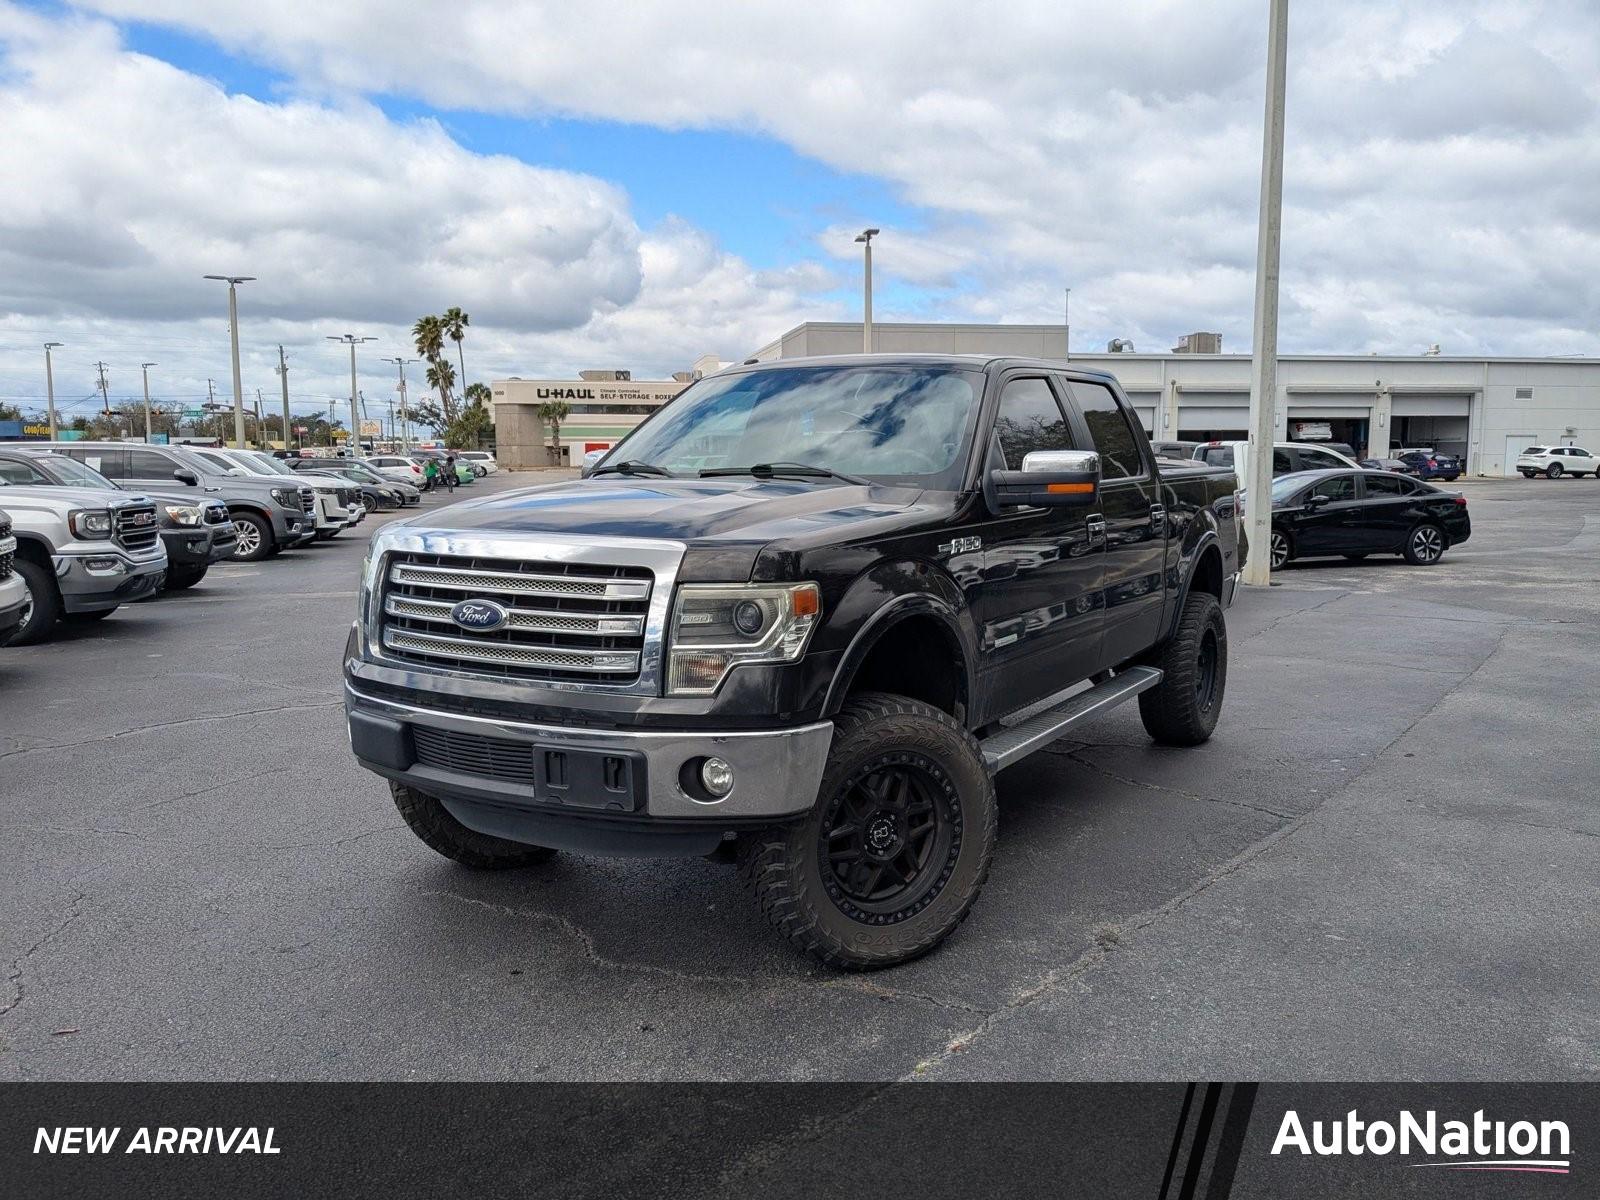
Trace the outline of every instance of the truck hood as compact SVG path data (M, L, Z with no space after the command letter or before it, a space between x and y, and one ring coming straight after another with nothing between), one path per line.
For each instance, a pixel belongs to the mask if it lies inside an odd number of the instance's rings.
M82 488L54 485L14 485L0 487L0 509L17 516L26 513L64 514L76 509L105 509L109 507L149 502L148 497L139 492L98 488Z
M912 514L922 493L915 489L743 477L704 479L629 478L606 475L598 479L571 480L458 503L426 519L406 523L424 527L466 532L553 533L664 539L695 543L759 545L786 539L838 538L847 525L875 524Z

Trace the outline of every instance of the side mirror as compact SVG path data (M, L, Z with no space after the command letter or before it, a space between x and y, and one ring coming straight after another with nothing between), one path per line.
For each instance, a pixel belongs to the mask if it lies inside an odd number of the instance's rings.
M1091 505L1096 501L1101 474L1100 459L1096 452L1070 450L1066 451L1036 451L1025 455L1021 471L994 470L989 473L988 483L997 507L1039 506L1044 507L1078 507Z
M184 468L180 467L173 471L173 477L188 486L198 486L200 482L198 474L189 468Z
M1308 497L1305 503L1305 507L1312 510L1319 509L1327 504L1331 502L1331 497L1324 494L1317 494Z

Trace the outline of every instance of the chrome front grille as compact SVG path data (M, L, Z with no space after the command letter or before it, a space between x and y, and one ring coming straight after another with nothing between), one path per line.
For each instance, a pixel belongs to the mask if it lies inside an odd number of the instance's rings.
M302 510L307 515L314 516L316 511L316 498L315 491L310 488L301 488L301 496Z
M125 549L142 550L153 546L159 538L159 525L154 504L130 504L113 509L113 540Z
M382 581L379 611L380 644L386 657L433 666L450 666L512 678L625 685L638 680L643 661L646 622L654 579L649 568L414 553L392 554ZM457 626L450 612L457 603L470 599L490 601L507 610L506 623L491 632Z
M10 520L0 519L0 581L9 578L12 573L16 547L16 540L12 535L12 526Z

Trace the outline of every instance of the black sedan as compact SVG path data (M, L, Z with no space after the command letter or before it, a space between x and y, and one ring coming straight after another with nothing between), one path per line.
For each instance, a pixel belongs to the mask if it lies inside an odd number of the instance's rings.
M1413 565L1432 565L1451 546L1468 540L1471 530L1466 498L1390 472L1323 470L1282 475L1274 480L1272 490L1271 567L1276 570L1292 559L1340 556L1356 561L1372 554L1401 554Z

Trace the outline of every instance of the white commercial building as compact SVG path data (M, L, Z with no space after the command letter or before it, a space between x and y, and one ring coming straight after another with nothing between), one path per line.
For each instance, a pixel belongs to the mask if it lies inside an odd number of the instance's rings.
M1600 358L1462 357L1439 355L1284 355L1279 361L1275 419L1278 438L1346 442L1365 455L1377 456L1393 446L1425 446L1466 456L1469 474L1511 475L1517 451L1532 444L1600 445ZM1165 441L1245 438L1248 427L1250 357L1236 354L1072 352L1072 362L1117 375L1152 438ZM887 353L972 353L1062 358L1067 352L1067 334L1063 325L873 324L874 350ZM807 323L790 330L752 356L760 360L859 353L863 347L861 323Z

